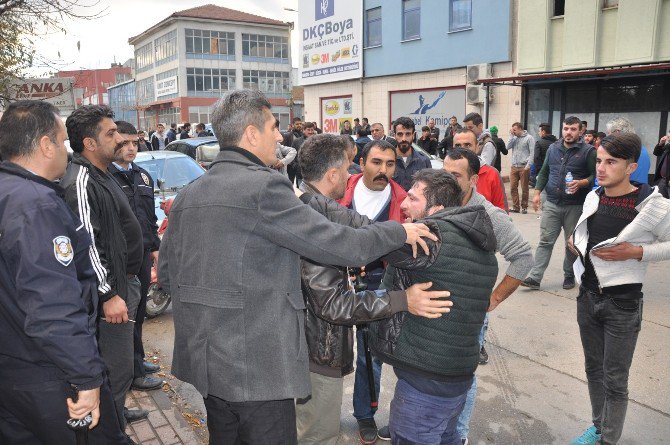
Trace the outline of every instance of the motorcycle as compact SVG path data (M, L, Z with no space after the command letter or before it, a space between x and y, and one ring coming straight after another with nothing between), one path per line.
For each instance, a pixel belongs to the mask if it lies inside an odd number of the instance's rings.
M154 318L162 314L169 306L171 302L171 297L169 293L162 288L158 280L157 264L153 264L151 271L151 282L148 291L146 306L146 318ZM172 197L171 199L161 202L160 207L166 215L158 230L158 235L161 237L166 230L168 225L168 216L174 199Z

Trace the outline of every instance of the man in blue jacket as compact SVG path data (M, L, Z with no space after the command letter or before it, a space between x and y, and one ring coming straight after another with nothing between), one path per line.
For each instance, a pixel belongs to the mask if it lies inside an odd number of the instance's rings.
M55 106L39 101L20 101L10 104L0 120L0 155L5 161L0 164L0 394L0 443L74 443L74 433L65 425L68 418L82 419L90 413L92 417L90 436L94 443L127 444L118 422L104 364L99 354L96 340L97 294L96 278L88 253L91 240L80 221L64 202L62 189L52 181L63 176L67 164L66 131Z

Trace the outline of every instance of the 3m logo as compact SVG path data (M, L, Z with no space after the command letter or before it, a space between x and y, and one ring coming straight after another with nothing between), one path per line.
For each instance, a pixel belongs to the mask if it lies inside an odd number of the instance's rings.
M315 0L315 20L320 20L334 15L334 0Z

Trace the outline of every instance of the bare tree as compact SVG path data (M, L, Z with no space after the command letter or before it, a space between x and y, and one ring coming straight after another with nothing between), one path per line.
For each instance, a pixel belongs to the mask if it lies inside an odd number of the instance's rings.
M53 67L58 65L59 61L46 58L35 51L35 38L52 35L67 34L66 22L76 20L94 20L101 17L106 13L106 9L100 8L98 0L0 0L0 101L12 101L11 86L18 79L23 79L26 74L26 70L34 66L36 61L42 66Z

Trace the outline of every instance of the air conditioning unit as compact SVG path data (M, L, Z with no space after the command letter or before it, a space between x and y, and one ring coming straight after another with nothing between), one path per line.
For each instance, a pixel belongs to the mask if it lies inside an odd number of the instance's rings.
M468 85L466 88L466 101L468 105L480 104L484 102L486 97L486 88L480 85Z
M467 83L476 83L479 79L483 79L492 77L492 64L478 64L476 65L468 65L466 68L466 73Z

